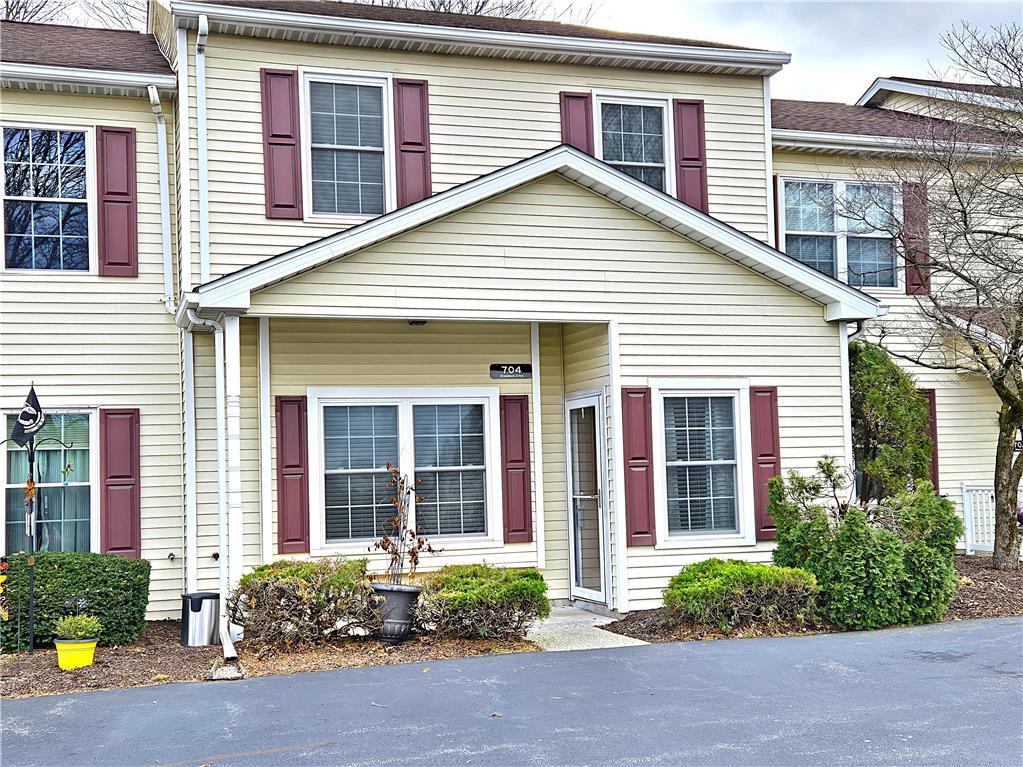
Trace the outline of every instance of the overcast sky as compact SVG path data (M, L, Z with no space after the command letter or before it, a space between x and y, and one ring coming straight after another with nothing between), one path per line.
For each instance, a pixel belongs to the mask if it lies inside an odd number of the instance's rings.
M1023 0L1004 2L831 2L816 0L800 2L751 2L668 0L604 0L589 22L593 26L632 31L639 31L791 52L793 61L771 79L773 97L853 102L876 77L893 75L927 77L947 66L939 40L941 33L963 20L982 27L1023 20Z

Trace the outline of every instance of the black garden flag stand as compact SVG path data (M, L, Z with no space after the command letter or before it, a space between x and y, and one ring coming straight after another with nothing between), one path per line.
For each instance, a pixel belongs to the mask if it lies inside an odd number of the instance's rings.
M49 437L37 443L36 434L45 426L46 418L32 384L22 410L17 417L9 439L28 451L28 472L25 489L25 514L26 534L29 544L27 561L29 573L29 654L34 651L34 571L36 544L36 518L38 489L35 467L36 448L41 444L48 442L56 442L69 450L73 445L66 444L56 437Z

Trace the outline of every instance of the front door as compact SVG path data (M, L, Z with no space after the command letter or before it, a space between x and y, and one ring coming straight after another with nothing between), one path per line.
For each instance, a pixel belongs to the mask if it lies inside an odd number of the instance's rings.
M571 570L572 596L606 604L604 546L606 541L601 464L599 457L601 453L600 397L590 397L568 402L567 407L568 464Z

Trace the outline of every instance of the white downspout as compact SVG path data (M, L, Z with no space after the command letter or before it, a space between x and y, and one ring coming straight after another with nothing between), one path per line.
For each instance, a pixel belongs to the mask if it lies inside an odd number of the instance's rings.
M178 188L178 250L180 277L180 291L187 292L192 289L190 152L190 118L188 70L187 30L181 27L177 32L176 46L177 50L176 60L178 104L176 115L178 130L178 166L177 170Z
M210 281L209 203L208 172L207 115L206 89L205 85L206 71L206 46L209 32L208 17L203 14L198 17L198 30L196 42L196 74L197 132L198 162L198 215L200 259L200 284Z
M184 329L182 350L184 399L183 413L184 429L185 499L186 590L189 594L198 590L197 495L196 464L195 398L194 385L194 347L192 330Z
M164 305L172 315L175 311L173 285L173 265L171 243L168 149L166 133L166 120L162 108L158 89L153 85L149 85L147 89L156 125L158 156L158 167L161 225L161 245L163 265Z
M220 609L219 616L219 632L225 660L235 660L237 656L231 636L227 612L227 601L229 593L229 582L228 559L229 551L228 528L226 447L226 399L224 337L224 326L217 321L200 319L193 310L188 310L187 314L192 323L212 328L214 332L215 352L215 397L216 419L217 483L219 572Z

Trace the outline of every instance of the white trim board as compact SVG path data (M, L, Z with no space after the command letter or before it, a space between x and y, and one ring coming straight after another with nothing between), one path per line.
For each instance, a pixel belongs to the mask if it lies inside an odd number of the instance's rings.
M113 95L134 95L146 98L148 85L156 86L162 95L173 94L177 87L177 76L171 73L161 75L133 72L119 72L7 62L0 62L0 78L4 87L25 86L65 86L76 90Z
M371 221L218 278L183 296L179 307L214 312L248 310L252 292L340 258L547 175L554 172L682 236L823 305L827 321L870 319L878 316L881 307L873 298L790 258L766 244L643 183L571 147L559 146Z
M880 106L888 94L895 93L956 102L963 102L996 109L1013 110L1018 109L1018 103L1014 103L1012 99L951 87L907 82L888 78L877 78L860 97L855 103L858 106Z

